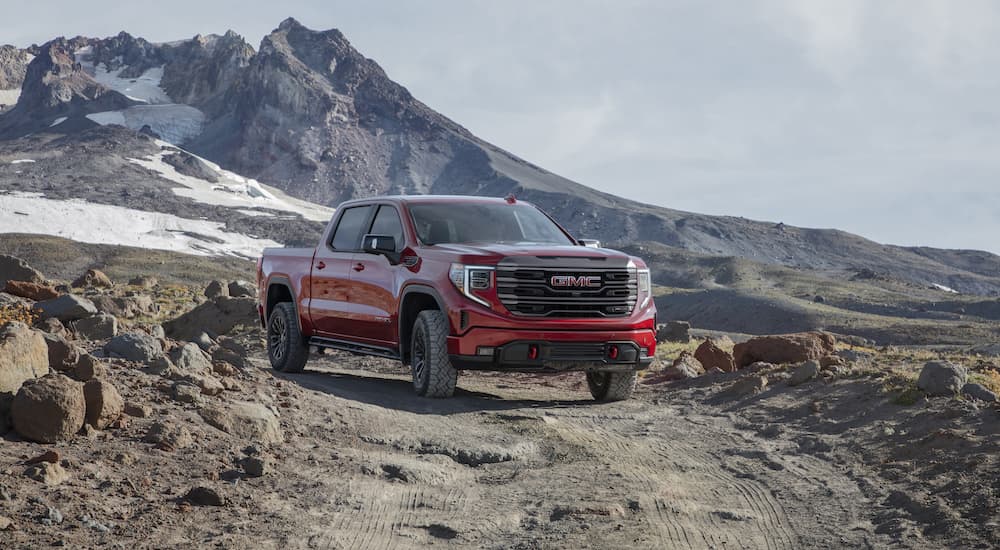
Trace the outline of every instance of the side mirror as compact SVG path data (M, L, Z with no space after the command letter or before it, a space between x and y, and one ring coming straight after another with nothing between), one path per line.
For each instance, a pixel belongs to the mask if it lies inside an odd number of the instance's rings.
M601 243L599 240L591 239L579 239L578 243L584 247L597 248L601 248Z
M399 261L399 255L396 251L396 246L395 237L388 235L384 235L366 234L363 239L363 251L366 253L386 256L389 261L394 264Z

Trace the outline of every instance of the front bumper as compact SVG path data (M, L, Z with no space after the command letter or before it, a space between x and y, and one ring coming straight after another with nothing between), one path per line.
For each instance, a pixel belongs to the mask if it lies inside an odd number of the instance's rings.
M466 370L503 370L537 372L595 371L628 371L645 369L652 363L655 350L655 333L649 330L615 331L518 331L483 329L472 329L461 337L451 336L448 340L449 355L453 366Z

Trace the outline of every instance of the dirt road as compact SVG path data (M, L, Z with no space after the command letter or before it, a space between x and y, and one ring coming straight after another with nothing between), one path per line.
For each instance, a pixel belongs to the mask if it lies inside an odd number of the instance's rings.
M594 404L575 377L547 378L476 375L463 377L457 398L431 401L414 397L405 375L330 368L330 363L284 379L306 390L299 405L312 411L293 439L282 470L312 484L293 495L276 493L264 498L261 510L277 522L297 526L280 545L322 548L399 548L436 542L486 548L587 547L620 548L747 548L864 547L879 543L865 514L866 500L857 487L838 467L809 455L784 453L733 418L688 403L667 401L655 390L642 390L636 400L613 404Z

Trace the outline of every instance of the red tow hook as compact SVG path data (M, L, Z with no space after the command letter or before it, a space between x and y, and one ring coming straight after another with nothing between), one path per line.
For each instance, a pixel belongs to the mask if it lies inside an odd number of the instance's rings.
M538 359L539 355L539 346L536 344L530 344L528 350L528 359L533 360Z
M619 347L616 345L612 345L609 349L609 358L612 360L617 360L617 359L619 355Z

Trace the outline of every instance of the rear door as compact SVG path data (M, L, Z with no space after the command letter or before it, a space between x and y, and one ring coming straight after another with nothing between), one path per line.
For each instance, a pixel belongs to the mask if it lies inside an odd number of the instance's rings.
M353 313L352 311L350 281L355 265L354 259L359 252L363 235L370 226L375 207L370 205L345 208L340 212L337 224L329 239L318 248L313 259L310 311L311 318L318 335L330 337L341 337L352 333L350 323Z
M384 255L368 254L361 252L354 257L354 264L351 274L353 326L358 336L369 344L390 348L397 348L398 332L398 313L397 308L399 289L402 282L400 270L405 268L398 264L394 265ZM389 235L394 237L396 244L396 253L401 252L406 247L404 232L399 212L392 204L379 205L366 234Z

